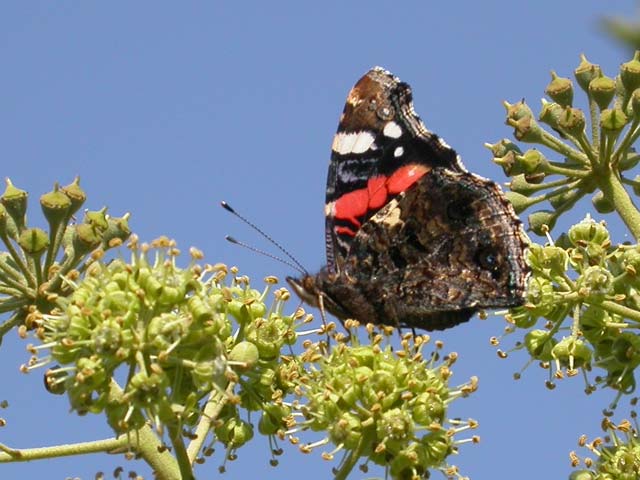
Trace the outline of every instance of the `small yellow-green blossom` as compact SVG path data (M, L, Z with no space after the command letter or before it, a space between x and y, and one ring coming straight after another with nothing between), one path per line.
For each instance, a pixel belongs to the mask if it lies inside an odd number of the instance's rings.
M296 394L299 398L298 408L307 420L298 423L298 428L327 432L327 437L314 444L303 444L300 449L307 452L316 446L332 443L336 449L323 455L327 459L332 459L336 453L342 451L344 456L342 464L352 467L358 462L370 462L390 468L392 478L421 478L431 469L446 469L449 456L457 451L456 434L476 427L475 421L457 422L446 419L449 403L476 390L476 378L459 387L450 387L451 367L457 357L454 353L437 362L440 353L434 352L425 359L422 352L429 339L425 336L413 338L410 334L402 338L402 349L394 351L388 343L389 329L383 328L378 332L368 325L369 343L361 344L356 340L356 329L352 331L352 345L338 344L328 355L323 353L321 344L309 344L301 358L308 366L307 371L297 382Z
M603 422L603 427L607 434L606 438L597 438L590 442L584 436L580 438L579 445L591 451L595 458L590 457L580 458L575 452L571 452L572 466L577 467L585 467L575 471L570 475L570 480L637 480L640 476L640 442L638 438L638 427L637 423L624 420L617 425L605 418Z

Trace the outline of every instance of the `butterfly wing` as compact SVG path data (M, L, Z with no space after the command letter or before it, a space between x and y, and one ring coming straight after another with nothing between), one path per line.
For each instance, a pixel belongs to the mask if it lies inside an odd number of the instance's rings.
M326 229L327 267L329 272L337 273L341 270L351 245L361 226L397 195L411 187L428 171L435 167L443 167L456 172L466 171L456 153L439 137L428 130L413 109L411 87L380 67L372 69L357 82L348 95L333 143L327 182L326 205Z
M456 172L437 166L424 175L412 188L401 194L382 208L361 227L351 243L342 272L322 287L342 308L360 321L404 327L417 327L429 330L447 328L469 319L477 309L522 305L528 269L524 261L525 239L520 225L511 206L494 183L467 172Z

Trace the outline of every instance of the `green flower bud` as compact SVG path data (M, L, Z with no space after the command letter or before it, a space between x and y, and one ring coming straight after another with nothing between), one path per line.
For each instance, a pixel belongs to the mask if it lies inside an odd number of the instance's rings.
M402 448L406 441L414 436L414 425L411 416L409 412L399 408L394 408L384 411L377 423L376 428L377 438L382 439L386 447L390 451L396 451Z
M629 170L633 168L637 165L640 160L640 155L629 149L624 155L618 163L618 168L619 166L620 171L624 171ZM640 94L640 89L638 91Z
M513 151L517 154L523 154L517 144L508 139L503 139L498 142L494 144L485 144L486 147L490 149L494 157L502 157L506 155L509 151Z
M435 466L440 465L444 462L447 456L451 453L452 445L452 438L448 436L444 430L432 432L422 437L420 443L427 457L427 464Z
M604 222L597 222L594 220L588 215L580 222L571 227L568 232L568 236L573 246L585 246L590 242L600 245L602 245L610 241L609 233L604 224Z
M539 317L528 309L522 308L515 309L505 317L511 322L518 328L525 329L530 329L536 324Z
M604 133L611 135L618 135L628 122L628 118L622 110L617 108L615 109L606 109L601 112L600 126Z
M543 131L531 114L530 116L526 116L516 121L514 120L510 120L506 123L514 128L514 135L516 139L528 143L540 143L543 136Z
M521 156L516 156L517 161L520 162L523 173L533 173L543 171L548 165L548 161L540 151L535 149L529 149Z
M592 80L589 84L589 93L600 109L603 110L607 108L615 95L616 89L616 83L614 79L603 75Z
M548 270L551 275L561 275L565 273L568 267L569 258L567 252L563 249L556 246L546 246L542 248L542 253L540 257L541 261L540 263L543 268Z
M516 192L511 191L509 192L505 192L505 196L510 203L512 204L517 214L521 213L532 204L532 201L527 197L521 194Z
M128 239L131 234L131 231L128 224L128 220L131 215L127 213L122 217L108 217L107 222L108 226L103 235L102 246L104 250L114 247Z
M557 300L553 285L550 280L542 277L533 277L529 282L527 293L527 302L535 306L536 308L536 315L545 315L553 309L556 301Z
M284 343L285 339L285 334L288 328L283 319L277 318L270 318L268 322L253 322L247 326L246 336L247 340L255 344L259 352L260 358L264 360L271 360L277 358Z
M577 281L577 286L581 295L588 297L594 300L601 300L607 295L611 294L613 289L613 275L605 268L595 265L587 268Z
M446 410L446 405L443 398L433 392L425 392L419 394L415 401L411 410L412 417L415 422L422 425L429 425L435 422L440 423L444 421Z
M533 112L523 100L511 105L507 102L503 102L507 112L507 125L509 120L517 121L529 117L533 117Z
M575 471L570 474L569 480L595 480L594 474L593 474L588 470L578 470L580 471Z
M621 65L620 70L620 78L627 92L631 92L640 87L640 52L636 51L632 60Z
M10 217L12 218L18 231L21 232L25 225L26 221L26 214L28 198L28 193L14 186L8 177L6 180L6 189L0 199Z
M581 340L574 337L565 337L552 348L551 355L556 360L564 367L571 369L576 369L589 365L591 360L592 352L588 346Z
M412 444L400 450L394 455L390 465L389 471L391 478L403 479L408 478L416 478L416 472L424 473L429 467L436 466L430 464L423 447L416 444Z
M68 197L71 202L71 206L69 208L68 214L71 215L75 214L82 206L86 200L86 193L82 189L79 184L80 178L76 177L72 183L61 188L62 192Z
M626 332L622 332L617 335L613 343L611 353L619 363L632 369L635 369L640 363L640 337L636 333Z
M549 332L545 330L532 330L525 335L524 344L531 357L540 361L550 361L553 359L552 354L552 350L557 342L554 338L550 336Z
M361 424L361 420L356 416L349 412L344 412L341 416L333 425L329 426L328 435L330 440L337 445L343 444L346 449L353 449L357 447L360 441L363 428Z
M528 217L529 229L537 235L544 236L546 232L552 230L557 220L557 214L554 212L546 210L540 210L529 215Z
M599 213L604 214L614 212L615 208L614 204L606 197L602 191L598 191L592 198L592 203L594 207Z
M585 115L581 109L575 108L567 107L560 116L558 120L558 128L563 132L574 137L579 137L584 133L586 122Z
M241 341L233 347L228 357L230 361L237 362L243 364L236 367L240 370L250 370L256 365L259 359L259 351L255 344L247 341Z
M509 151L502 157L494 157L493 160L497 165L501 166L505 175L509 176L521 174L523 173L521 166L517 161L517 156L515 151Z
M542 104L542 108L539 116L539 120L543 123L547 125L556 130L559 128L559 124L560 118L563 114L565 110L562 106L557 103L552 103L547 101L543 99Z
M561 77L558 76L555 71L551 71L552 80L546 88L545 93L557 103L563 106L571 106L573 99L573 85L570 79Z
M49 245L49 237L46 232L38 228L30 228L24 230L20 235L18 242L20 246L27 255L38 257L46 250Z
M101 244L102 238L99 232L90 225L85 223L76 225L73 231L73 244L76 255L83 255L92 251Z
M83 223L91 226L102 233L106 231L109 225L106 215L106 207L98 211L87 211L84 218Z
M58 185L56 184L53 191L45 194L40 197L40 202L44 215L53 231L63 222L66 223L69 217L68 214L72 203L70 199L60 190Z
M514 175L508 186L512 191L520 194L524 196L527 196L539 190L538 186L527 181L527 180L524 174Z
M581 60L580 64L574 71L574 75L577 82L582 89L587 93L589 93L589 85L591 81L598 77L602 75L602 73L599 65L593 64L588 61L584 54L580 55Z
M291 414L291 408L286 405L269 403L263 406L263 412L259 424L259 432L264 435L274 435L279 430L286 429L286 420Z

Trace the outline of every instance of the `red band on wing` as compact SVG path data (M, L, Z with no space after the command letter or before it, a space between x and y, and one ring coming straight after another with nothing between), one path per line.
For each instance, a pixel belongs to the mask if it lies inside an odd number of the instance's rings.
M378 210L388 202L389 197L405 191L415 183L424 175L429 172L430 168L424 165L414 164L400 167L388 177L380 176L369 179L365 188L346 193L336 200L333 211L334 218L348 221L358 230L362 224L358 218L365 216L366 212ZM335 234L346 234L353 237L356 233L347 227L336 227Z

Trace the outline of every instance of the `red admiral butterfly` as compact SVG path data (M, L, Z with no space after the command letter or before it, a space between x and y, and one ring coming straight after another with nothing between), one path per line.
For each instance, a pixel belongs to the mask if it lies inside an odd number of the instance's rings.
M315 306L322 305L339 319L355 318L361 322L432 330L445 329L466 321L479 309L522 305L528 270L524 260L525 243L520 221L496 184L467 171L455 151L438 136L428 130L413 109L411 88L383 68L375 67L360 79L349 93L333 143L328 175L325 209L327 264L318 274L286 279L303 301Z

